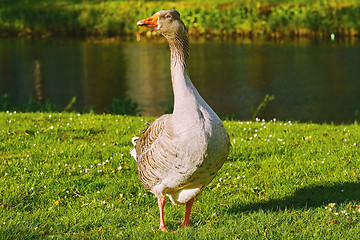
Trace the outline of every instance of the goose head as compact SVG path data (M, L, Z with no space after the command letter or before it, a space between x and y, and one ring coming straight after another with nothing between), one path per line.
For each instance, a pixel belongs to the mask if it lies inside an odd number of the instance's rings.
M143 26L154 29L160 33L165 37L168 39L171 39L177 36L186 34L186 29L184 24L180 17L180 14L175 10L162 10L147 18L139 21L137 24L139 26Z

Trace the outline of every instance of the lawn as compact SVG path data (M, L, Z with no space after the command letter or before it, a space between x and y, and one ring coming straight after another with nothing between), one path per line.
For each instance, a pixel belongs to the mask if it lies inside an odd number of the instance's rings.
M0 112L0 239L59 239L115 239L280 239L356 239L360 234L360 158L359 154L360 128L357 123L342 125L287 122L274 120L268 121L224 121L232 143L229 158L212 182L197 199L194 204L190 227L178 228L184 213L184 206L173 206L168 199L165 208L165 220L168 226L168 232L157 231L159 220L156 198L141 186L137 177L136 162L130 157L131 138L146 127L145 122L155 120L150 118L128 116L67 113L30 113Z

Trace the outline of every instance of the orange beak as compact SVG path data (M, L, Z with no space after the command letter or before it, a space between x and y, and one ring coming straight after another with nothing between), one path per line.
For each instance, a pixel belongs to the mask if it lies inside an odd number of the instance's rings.
M159 14L157 13L148 18L138 21L137 24L139 26L144 26L155 29L158 27L158 22Z

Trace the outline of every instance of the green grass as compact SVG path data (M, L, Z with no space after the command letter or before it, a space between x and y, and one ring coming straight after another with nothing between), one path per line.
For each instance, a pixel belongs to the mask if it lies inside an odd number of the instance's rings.
M360 0L348 0L344 1L330 0L319 0L315 1L305 0L267 0L263 1L245 0L232 1L226 0L218 1L212 0L205 3L199 0L177 1L170 2L158 1L118 1L114 0L104 1L97 0L81 1L62 0L54 1L49 0L33 1L26 0L14 1L7 0L0 5L0 34L24 36L30 35L51 36L73 36L77 37L92 36L109 37L141 33L149 30L135 26L138 20L147 17L161 9L176 9L181 13L183 21L188 28L191 35L231 35L255 37L259 36L280 37L288 36L297 37L305 36L314 37L329 37L332 32L337 36L348 37L359 35L360 27Z
M360 127L356 124L340 125L267 121L242 122L234 121L224 121L232 142L229 158L212 182L197 199L194 204L190 228L178 228L184 213L184 207L173 206L168 199L165 208L165 220L169 228L168 232L159 232L157 202L153 195L142 188L137 177L136 165L129 153L131 138L146 127L145 122L155 118L69 113L28 113L0 112L0 235L2 239L98 239L245 239L356 239L360 233L360 159L359 152Z

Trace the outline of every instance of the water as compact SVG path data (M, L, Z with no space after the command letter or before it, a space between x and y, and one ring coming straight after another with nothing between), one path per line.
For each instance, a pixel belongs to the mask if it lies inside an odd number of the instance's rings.
M260 112L260 118L271 119L322 122L349 122L360 118L360 46L359 42L343 42L313 43L295 42L285 43L255 42L235 40L220 41L216 40L191 40L190 59L188 68L190 76L195 86L213 109L222 116L230 115L246 120L252 117L251 109L258 106L266 94L275 95L275 100L269 102L267 107ZM153 41L113 40L100 41L6 38L0 40L0 95L8 93L16 104L25 104L30 96L41 101L48 99L61 109L67 105L72 97L77 96L77 101L73 108L80 110L92 108L101 113L110 105L113 98L130 98L139 103L142 115L160 115L170 110L173 102L169 65L169 48L164 40Z

